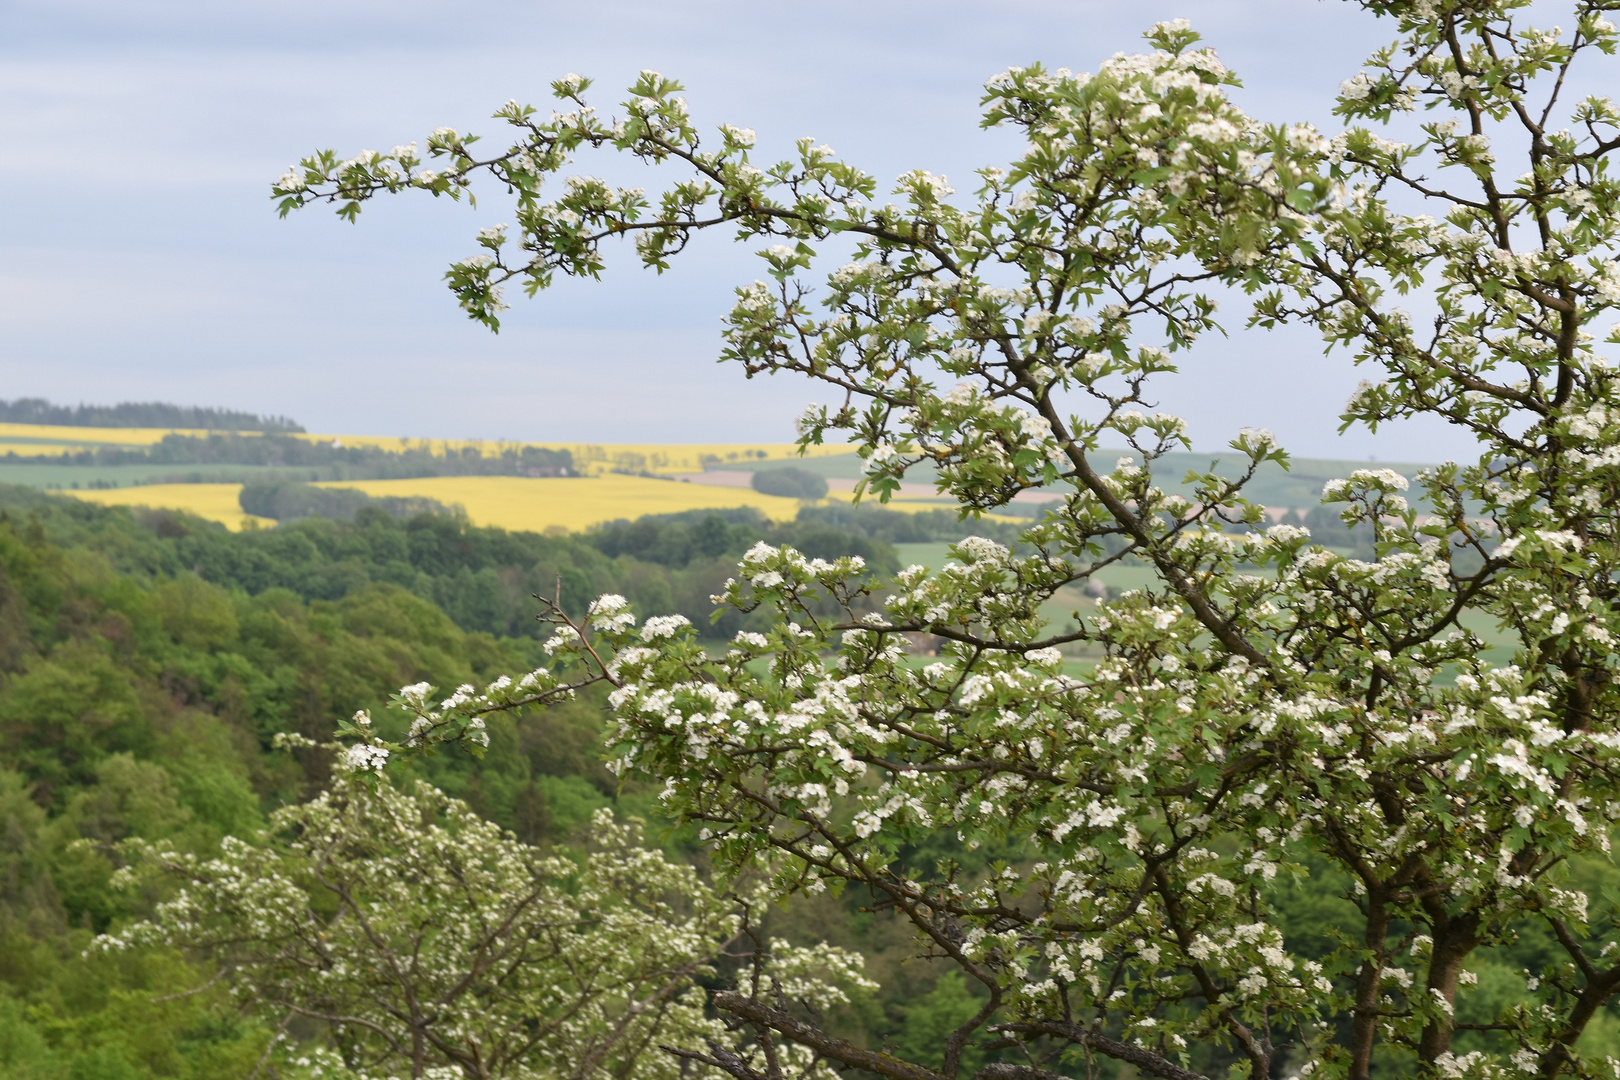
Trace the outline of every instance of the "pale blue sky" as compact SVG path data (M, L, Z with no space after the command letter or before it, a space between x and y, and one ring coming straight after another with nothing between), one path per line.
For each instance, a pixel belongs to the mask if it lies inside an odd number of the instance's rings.
M490 0L474 5L398 0L0 0L0 398L35 394L63 402L159 399L290 414L318 431L605 441L784 440L815 387L787 379L749 381L713 360L732 285L757 277L757 260L730 244L707 244L661 280L618 258L605 282L516 301L499 338L464 320L438 281L445 263L470 252L476 228L504 218L493 200L476 210L421 198L375 206L353 228L318 210L278 222L267 183L313 147L351 151L421 139L438 124L493 132L486 115L509 97L545 104L548 81L570 70L593 76L610 95L646 66L682 79L698 121L755 127L766 150L810 134L885 179L916 166L965 180L974 167L1008 157L1008 135L977 130L979 84L997 70L1035 60L1087 70L1111 52L1134 49L1152 21L1185 15L1245 78L1244 107L1265 119L1330 121L1331 94L1388 31L1338 0L901 2L836 0L815 4L601 0L586 4ZM1235 334L1199 351L1160 392L1162 405L1187 417L1200 448L1218 447L1241 425L1269 426L1300 455L1430 460L1465 451L1458 437L1438 427L1336 436L1336 415L1359 375L1305 333Z

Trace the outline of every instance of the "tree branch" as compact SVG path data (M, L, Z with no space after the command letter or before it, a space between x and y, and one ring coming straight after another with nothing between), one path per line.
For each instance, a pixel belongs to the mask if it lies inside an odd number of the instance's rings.
M829 1059L894 1080L949 1080L935 1071L897 1059L886 1053L866 1050L829 1034L783 1011L766 1006L751 998L733 992L722 992L714 995L713 1001L717 1008L757 1024L763 1025Z
M1031 1021L998 1025L993 1030L1057 1037L1131 1065L1145 1073L1167 1080L1210 1080L1206 1076L1182 1067L1149 1050L1111 1038L1083 1025L1059 1021ZM1017 1065L992 1065L980 1070L979 1076L987 1080L1046 1080L1054 1075L1043 1070Z

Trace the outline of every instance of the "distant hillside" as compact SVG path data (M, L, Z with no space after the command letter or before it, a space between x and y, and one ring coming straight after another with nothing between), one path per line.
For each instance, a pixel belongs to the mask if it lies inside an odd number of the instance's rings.
M1322 488L1330 480L1348 477L1357 469L1389 468L1409 477L1432 465L1404 462L1337 460L1294 457L1286 470L1272 462L1261 466L1245 489L1246 498L1266 506L1284 509L1307 509L1320 504ZM1192 488L1182 480L1190 472L1201 473L1211 469L1223 476L1236 477L1246 462L1228 450L1209 453L1169 453L1157 461L1154 470L1156 482L1169 491L1190 495ZM792 467L832 479L858 479L863 475L861 459L852 454L794 460ZM1090 454L1093 465L1104 472L1112 468L1117 458L1137 456L1129 451L1102 449ZM781 461L762 462L745 459L723 463L724 470L755 471L782 467ZM907 473L907 481L931 484L937 472L926 462L912 467Z
M1336 460L1293 457L1287 470L1270 462L1261 466L1244 490L1245 496L1252 501L1273 508L1306 509L1320 505L1323 488L1329 480L1346 478L1359 469L1391 469L1410 478L1433 464L1372 460ZM1236 478L1248 462L1228 451L1211 453L1168 453L1156 463L1155 478L1165 489L1191 495L1192 487L1181 481L1187 473L1213 471L1225 477ZM1099 465L1109 466L1115 457L1136 456L1127 452L1099 452L1093 456Z
M235 410L176 405L158 402L137 403L129 402L109 406L80 404L72 407L55 405L42 398L21 398L14 401L0 400L0 423L14 423L113 428L168 428L301 433L306 429L288 418L276 416L265 417Z

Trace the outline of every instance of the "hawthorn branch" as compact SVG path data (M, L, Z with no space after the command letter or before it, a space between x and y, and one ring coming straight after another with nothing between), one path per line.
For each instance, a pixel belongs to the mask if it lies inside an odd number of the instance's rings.
M1207 1076L1182 1067L1152 1051L1108 1037L1091 1028L1069 1022L1047 1020L1021 1022L998 1025L992 1030L1059 1038L1133 1066L1145 1073L1166 1080L1209 1080ZM1048 1080L1056 1075L1046 1071L1022 1065L989 1065L977 1074L984 1080Z
M731 992L720 992L712 998L716 1007L755 1024L762 1025L793 1041L805 1046L826 1058L894 1080L949 1080L938 1072L895 1058L887 1053L867 1050L825 1032L783 1011L763 1004L752 998Z

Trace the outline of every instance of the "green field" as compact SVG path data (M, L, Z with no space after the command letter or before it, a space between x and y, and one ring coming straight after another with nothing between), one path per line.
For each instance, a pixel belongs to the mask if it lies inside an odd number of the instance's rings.
M1390 468L1411 478L1428 464L1305 458L1295 458L1288 469L1269 463L1261 467L1246 489L1247 498L1266 506L1303 509L1319 504L1323 485L1330 480L1347 477L1357 469ZM1191 495L1191 487L1182 482L1187 473L1212 471L1234 478L1245 461L1229 452L1204 454L1184 453L1167 454L1156 463L1155 474L1159 484L1167 490ZM755 471L781 467L785 464L829 478L859 479L862 475L860 458L851 454L785 462L727 462L723 467L728 470ZM1096 468L1110 471L1118 458L1132 456L1129 451L1104 449L1090 455ZM911 467L906 480L921 483L932 482L937 472L927 463Z
M20 485L44 489L80 489L100 487L126 487L165 483L211 483L286 480L307 481L336 479L324 474L332 470L226 464L206 465L145 464L106 466L85 466L0 462L0 483Z

